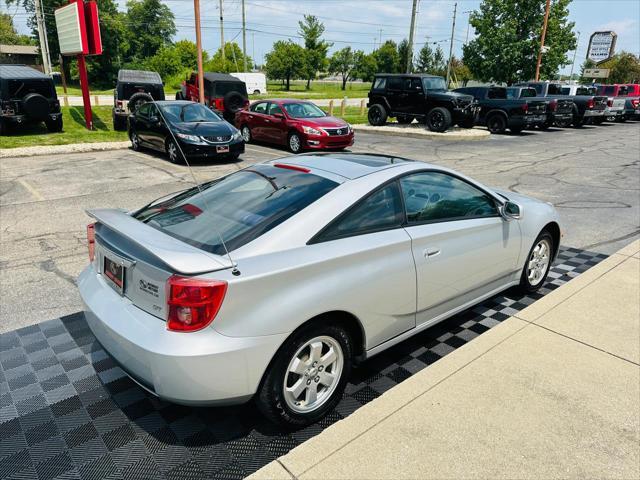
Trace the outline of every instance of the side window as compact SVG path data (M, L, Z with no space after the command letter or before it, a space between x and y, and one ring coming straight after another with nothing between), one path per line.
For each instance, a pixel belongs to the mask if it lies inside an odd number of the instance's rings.
M605 86L604 93L606 95L613 95L615 86L607 86L606 88Z
M364 198L344 216L335 221L321 234L320 239L322 241L351 236L383 230L401 226L404 220L402 205L397 182L392 182Z
M251 106L250 110L256 113L266 114L266 111L268 103L266 102L261 102L255 104Z
M419 78L409 78L407 84L407 89L412 92L422 92L423 89L421 79Z
M374 82L373 89L384 89L386 86L386 77L377 77Z
M135 113L136 117L147 118L149 117L149 114L150 108L152 104L148 103L145 103L139 107Z
M270 103L269 108L269 115L282 114L283 114L283 112L279 105L278 105L274 103Z
M387 82L387 88L390 89L398 90L402 89L403 81L404 80L400 77L389 77L388 81Z
M561 94L564 95L570 95L570 87L563 87L561 90Z
M493 200L483 192L464 181L447 174L435 172L424 172L403 177L400 182L406 210L408 224L472 218L497 216L498 212Z

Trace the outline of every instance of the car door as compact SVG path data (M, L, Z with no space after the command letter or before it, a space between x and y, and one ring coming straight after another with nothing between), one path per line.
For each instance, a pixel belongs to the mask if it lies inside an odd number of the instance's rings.
M168 133L162 118L159 113L156 105L149 102L148 117L148 126L147 141L153 149L164 151L164 147L165 137Z
M269 107L268 114L265 119L265 135L270 142L281 144L285 143L287 132L287 122L282 108L277 104L273 102L270 102Z
M418 325L429 323L446 313L475 301L505 286L517 276L518 270L521 235L517 221L508 221L499 214L495 201L490 195L466 181L448 173L433 171L425 171L401 177L400 182L407 218L406 230L412 240L412 251L416 266L417 284L417 306L416 321Z
M151 104L147 103L139 107L136 111L134 115L135 119L135 130L141 143L142 144L148 146L149 144L150 127L149 124L149 111Z
M247 120L253 139L260 140L266 140L264 130L266 124L265 119L269 103L270 102L265 101L261 102L258 102L252 105L246 116Z
M404 89L404 85L405 77L391 76L387 78L386 86L387 84L386 95L387 100L391 108L392 113L402 113L407 94Z
M404 214L397 181L393 181L374 190L341 215L310 241L310 248L318 249L318 254L327 257L326 268L335 268L339 273L341 292L348 291L348 306L343 307L361 321L365 332L366 348L370 349L398 335L415 327L415 305L416 293L415 268L411 247L411 238L403 228Z
M407 95L403 107L403 111L410 114L423 114L425 111L425 105L426 101L421 78L408 78L404 83L405 92Z

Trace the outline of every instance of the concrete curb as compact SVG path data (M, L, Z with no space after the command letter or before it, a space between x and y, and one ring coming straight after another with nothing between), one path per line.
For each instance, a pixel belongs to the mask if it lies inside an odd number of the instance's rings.
M69 153L77 153L123 149L129 148L131 142L127 141L119 142L107 142L81 143L62 145L56 145L10 148L0 150L0 158L19 157L24 157L61 154Z
M347 418L327 428L320 433L256 472L248 478L258 480L291 480L299 478L360 437L429 391L449 377L454 375L492 350L526 329L536 325L538 319L589 286L625 261L637 258L640 247L640 241L635 241L569 282L539 300L516 315L504 321L487 332L448 355L428 368L415 374L377 398L357 410Z
M404 126L399 126L392 124L380 127L362 124L360 125L353 125L354 130L357 132L400 137L428 139L434 140L469 141L487 140L491 135L489 131L477 128L467 129L455 128L443 133L432 132L423 127L416 124Z

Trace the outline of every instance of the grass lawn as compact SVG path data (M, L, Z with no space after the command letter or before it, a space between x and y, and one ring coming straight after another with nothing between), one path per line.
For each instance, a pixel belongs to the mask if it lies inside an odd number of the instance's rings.
M128 139L127 133L113 130L111 111L111 107L105 106L93 107L94 131L88 131L85 127L83 106L72 106L70 107L62 107L63 119L63 132L57 133L49 133L43 123L17 128L12 128L9 135L0 137L0 148L10 148L34 146L116 141L124 141ZM367 123L366 110L364 115L360 115L360 107L346 107L344 115L340 115L339 106L334 108L333 116L344 118L350 124Z
M106 106L93 107L93 113L94 131L88 131L85 126L83 106L74 106L70 107L62 107L63 119L63 132L57 133L48 133L44 122L19 128L11 128L9 135L0 137L0 148L11 148L32 146L98 142L127 140L127 133L113 131L111 108Z

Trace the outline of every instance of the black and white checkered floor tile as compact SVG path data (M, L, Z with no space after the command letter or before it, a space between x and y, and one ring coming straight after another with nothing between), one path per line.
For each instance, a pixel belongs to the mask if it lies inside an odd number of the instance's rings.
M319 423L295 432L284 432L265 421L251 404L232 408L186 408L161 401L148 394L131 381L96 342L81 313L16 330L0 336L0 479L136 479L140 478L163 479L243 478L351 413L418 371L430 365L602 260L605 255L563 247L545 286L538 294L523 297L507 292L426 331L376 357L355 369L343 399L335 411Z

